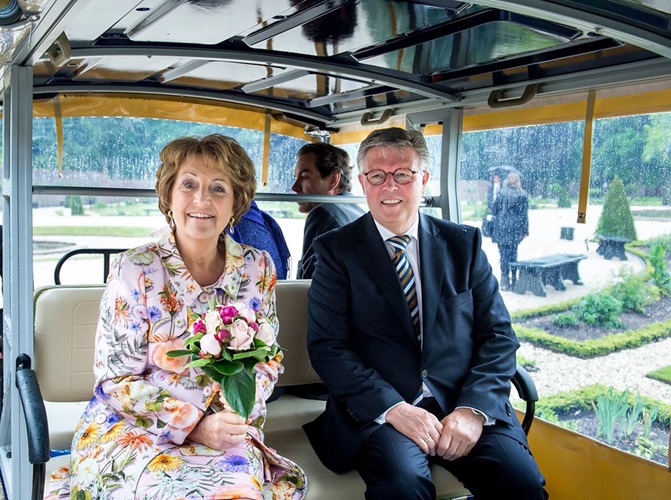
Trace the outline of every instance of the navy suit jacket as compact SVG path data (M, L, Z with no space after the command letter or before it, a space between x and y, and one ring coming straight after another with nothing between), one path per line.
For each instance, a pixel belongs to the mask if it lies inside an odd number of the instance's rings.
M308 215L305 222L303 248L301 259L298 264L297 279L310 279L313 274L315 266L314 250L313 245L315 239L326 232L339 228L361 217L365 212L359 205L344 203L321 203L311 210ZM336 196L351 196L351 193L347 192Z
M497 421L496 430L526 443L526 439L509 402L510 380L516 369L515 352L519 345L490 266L482 249L480 230L420 214L419 232L422 296L423 350L415 336L409 310L393 265L372 217L370 213L352 223L318 238L314 244L317 263L309 292L308 346L311 362L330 391L325 413L304 427L322 463L338 473L353 468L353 459L361 444L379 425L375 421L385 410L402 401L412 403L424 381L446 415L459 406L477 408Z

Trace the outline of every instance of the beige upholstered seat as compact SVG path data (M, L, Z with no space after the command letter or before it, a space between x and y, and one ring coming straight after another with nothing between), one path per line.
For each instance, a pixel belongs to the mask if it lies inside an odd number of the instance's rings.
M35 368L49 417L50 447L54 449L68 449L78 419L91 396L94 382L93 371L94 339L98 316L99 302L104 288L100 286L52 286L37 290L34 297L35 313ZM313 419L323 411L324 402L285 395L269 404L266 428L266 443L303 467L308 476L309 486L308 498L322 500L363 498L364 483L356 472L341 475L335 474L321 464L300 425ZM310 365L306 345L308 280L277 282L277 305L280 322L279 340L285 355L285 372L280 378L280 385L296 385L318 382L319 378ZM448 471L438 467L433 467L432 471L439 498L458 498L469 493ZM68 455L50 460L47 466L47 480L52 471L68 462Z

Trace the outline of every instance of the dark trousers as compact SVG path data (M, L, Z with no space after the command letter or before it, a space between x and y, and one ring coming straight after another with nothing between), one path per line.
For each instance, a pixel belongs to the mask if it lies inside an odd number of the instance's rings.
M500 254L501 284L503 286L514 286L516 279L515 273L511 273L510 263L517 261L518 244L515 243L511 244L503 244L499 243L498 246Z
M431 477L429 465L435 462L452 472L471 492L476 500L504 499L527 500L543 500L549 497L544 489L545 481L526 444L496 432L495 426L486 426L477 444L467 456L451 461L425 455L414 442L397 431L390 424L384 424L366 439L356 457L356 467L366 484L366 499L422 499L433 500L437 496Z

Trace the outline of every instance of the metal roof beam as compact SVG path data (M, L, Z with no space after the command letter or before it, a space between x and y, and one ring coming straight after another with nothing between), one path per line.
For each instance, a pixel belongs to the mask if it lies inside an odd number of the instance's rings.
M396 88L380 85L371 85L364 88L314 98L307 101L307 106L313 108L341 102L380 94L395 91Z
M20 46L15 52L12 57L12 61L16 64L24 66L31 66L35 64L52 45L70 23L71 19L76 18L92 0L54 0L49 6L47 10L41 13L39 21L35 23L34 28L29 37L24 40L27 42Z
M312 21L322 16L340 8L353 0L323 0L317 4L308 7L269 25L259 29L244 37L242 41L250 47L256 44Z
M71 58L83 59L95 57L109 58L114 57L163 57L201 59L216 61L232 61L263 64L273 64L284 67L290 67L307 70L311 72L363 80L393 86L429 98L447 101L455 101L456 97L447 91L426 83L418 76L369 65L364 65L344 56L322 57L257 49L240 48L240 44L230 44L224 43L211 48L182 46L169 44L159 44L113 40L110 40L99 46L92 47L72 48Z

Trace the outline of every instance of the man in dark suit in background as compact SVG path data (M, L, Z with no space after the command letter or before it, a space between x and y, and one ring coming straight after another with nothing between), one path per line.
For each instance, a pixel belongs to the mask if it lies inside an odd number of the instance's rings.
M422 192L428 180L429 152L420 133L393 128L374 131L360 145L357 162L370 213L351 224L323 236L314 242L317 263L309 294L308 347L312 364L330 391L324 414L304 427L322 462L337 473L356 468L367 484L366 499L435 499L429 466L434 461L454 473L478 499L547 499L543 478L529 450L527 440L508 399L510 380L516 369L515 352L519 345L481 244L480 231L418 213ZM398 250L399 240L408 248Z
M312 143L304 146L298 151L294 174L296 179L291 189L298 194L337 195L343 197L351 195L351 172L352 168L349 163L349 155L342 149L326 143ZM298 264L297 279L310 279L314 271L314 258L313 241L318 236L353 221L364 214L364 210L358 205L350 203L329 203L299 202L299 212L308 214L305 224L302 256Z

